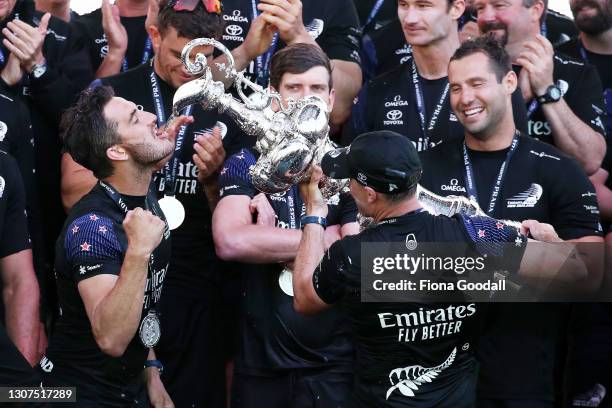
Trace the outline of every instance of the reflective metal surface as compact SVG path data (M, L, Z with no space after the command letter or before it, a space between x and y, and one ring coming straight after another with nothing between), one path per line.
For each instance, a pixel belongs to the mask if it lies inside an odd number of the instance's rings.
M327 104L320 98L315 96L308 96L298 101L288 101L285 107L280 95L248 80L242 73L236 71L233 57L227 48L214 39L199 38L191 41L184 47L181 57L186 69L193 75L202 75L197 79L180 86L173 97L173 116L177 116L187 106L199 103L205 109L216 110L220 113L225 113L233 119L245 133L256 137L255 149L261 154L257 162L250 171L254 186L262 192L271 194L285 191L303 179L309 166L313 163L319 163L325 153L337 147L328 139L329 125L329 112ZM230 94L225 92L225 87L222 82L214 80L204 54L197 53L192 62L189 56L195 47L209 45L219 49L227 58L227 64L218 64L218 68L228 79L232 79L240 99L236 99ZM321 188L326 199L341 191L348 191L348 180L324 179ZM253 92L249 98L244 92L249 87Z

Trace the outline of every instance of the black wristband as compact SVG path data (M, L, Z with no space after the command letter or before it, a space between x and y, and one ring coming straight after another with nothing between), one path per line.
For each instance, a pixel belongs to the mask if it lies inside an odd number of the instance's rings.
M301 219L301 228L303 229L306 224L310 224L312 223L321 225L324 229L326 228L327 224L326 218L325 217L317 216L303 216Z

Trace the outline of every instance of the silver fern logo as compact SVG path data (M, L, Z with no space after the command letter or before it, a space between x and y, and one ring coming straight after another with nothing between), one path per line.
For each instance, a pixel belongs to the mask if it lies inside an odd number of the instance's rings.
M386 399L388 400L392 393L397 390L403 395L407 397L413 397L423 383L430 383L454 362L457 350L455 347L447 359L441 364L435 367L427 368L417 365L410 366L403 368L398 368L391 371L389 375L389 380L392 386L387 390Z
M313 40L316 40L322 33L324 29L324 24L323 20L314 18L308 25L305 26L306 30Z
M507 199L507 208L521 208L534 207L537 203L541 197L543 190L542 186L536 183L532 183L530 187L525 191Z

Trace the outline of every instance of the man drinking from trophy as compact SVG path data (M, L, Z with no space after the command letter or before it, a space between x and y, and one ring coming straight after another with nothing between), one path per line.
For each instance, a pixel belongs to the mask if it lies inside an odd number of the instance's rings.
M348 394L352 383L353 347L348 337L344 314L337 307L313 318L298 315L293 309L291 270L302 232L300 228L308 219L301 218L306 209L295 185L286 191L274 194L258 193L248 169L258 161L259 153L251 149L244 149L226 160L219 177L220 200L213 215L213 233L217 254L223 259L241 262L244 310L233 381L232 404L236 407L256 407L263 400L268 407L294 407L341 406ZM298 100L313 95L323 99L331 112L334 101L330 61L319 47L309 44L293 44L277 52L272 58L270 80L272 88L280 94L282 104L288 104L288 99ZM326 224L325 241L327 247L343 236L358 232L355 202L347 194L335 194L325 202L330 214L318 221ZM286 137L276 143L287 143ZM272 166L280 165L272 159Z
M158 358L164 366L162 379L176 406L200 406L225 407L225 381L223 333L218 329L227 310L221 306L220 297L224 268L214 251L211 229L211 215L218 198L217 175L226 153L233 153L242 146L232 120L215 112L205 111L199 105L186 108L183 112L194 117L194 122L180 129L172 158L160 173L156 173L154 180L161 206L173 231L171 263L159 308L162 312L160 318L165 333L156 349ZM162 126L170 119L174 94L180 86L197 78L186 71L180 57L184 46L193 39L202 37L217 38L221 35L223 23L219 1L191 2L192 8L186 7L186 3L169 0L161 3L156 25L149 27L150 35L155 53L152 60L133 69L111 77L101 79L100 83L112 86L117 94L156 114L158 126ZM64 202L68 207L96 183L90 172L74 164L69 156L64 156L62 181ZM196 51L211 58L213 47L199 47Z

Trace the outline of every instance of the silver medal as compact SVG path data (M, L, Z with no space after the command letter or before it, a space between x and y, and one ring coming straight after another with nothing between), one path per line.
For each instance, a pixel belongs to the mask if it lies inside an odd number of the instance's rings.
M280 287L283 292L289 296L294 297L292 278L293 273L291 269L285 267L281 272L279 276L278 281Z
M164 196L159 202L159 206L160 206L165 216L169 227L171 231L179 227L183 222L185 218L185 211L183 206L181 202L173 196Z
M143 319L140 325L139 331L139 335L142 343L145 347L150 348L155 346L158 342L160 338L161 334L160 322L155 312L151 310Z

